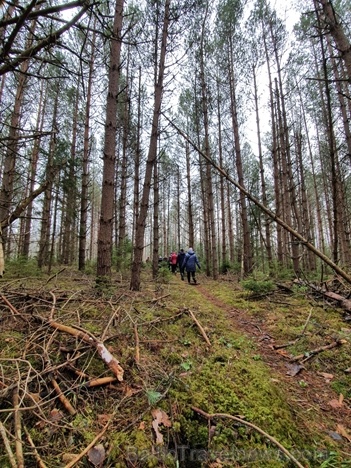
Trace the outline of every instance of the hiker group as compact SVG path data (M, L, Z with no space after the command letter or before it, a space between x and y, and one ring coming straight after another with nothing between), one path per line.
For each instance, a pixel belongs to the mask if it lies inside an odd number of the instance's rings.
M194 284L197 284L196 277L196 266L201 270L200 264L196 255L196 254L192 248L189 248L186 254L183 248L178 253L172 252L169 257L168 262L169 267L173 274L176 274L178 266L180 274L182 280L184 280L185 272L187 273L187 279L189 284L191 284L191 278Z

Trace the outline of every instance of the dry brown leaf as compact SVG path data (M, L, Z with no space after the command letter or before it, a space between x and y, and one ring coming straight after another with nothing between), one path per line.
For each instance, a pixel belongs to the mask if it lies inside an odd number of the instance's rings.
M50 411L50 414L48 419L52 422L59 422L63 417L63 415L61 411L55 408L54 409Z
M317 374L323 377L327 380L330 380L334 378L334 375L329 373L321 372L317 372Z
M345 438L350 442L351 442L351 438L349 434L347 432L345 428L340 424L338 424L336 430L336 432L340 434L341 436Z
M286 366L288 369L288 371L286 373L287 375L292 376L296 376L301 370L305 369L304 366L297 364L286 364Z
M342 404L344 400L344 396L345 395L341 394L339 396L339 403Z
M275 350L277 353L285 357L290 357L290 354L286 351L282 349Z
M152 409L152 414L153 418L157 420L159 424L162 424L167 427L171 427L172 425L168 415L162 410L158 408L153 410Z
M144 431L145 429L145 422L143 421L141 421L139 425L138 429Z
M112 415L113 414L100 414L102 415L98 415L97 418L99 425L104 426L105 426L110 419L111 419Z
M62 456L62 461L67 464L71 462L77 458L77 454L69 453L64 453Z
M340 401L336 399L334 399L328 402L329 406L330 406L335 409L341 408L342 407L342 403L340 403Z
M122 386L121 385L122 391L124 396L129 397L136 393L140 392L140 389L136 389L126 384Z
M106 453L103 445L102 444L98 444L92 448L88 451L88 458L91 463L96 467L102 467L102 465L106 457Z
M159 445L163 445L163 436L159 430L159 425L162 424L167 427L171 427L172 424L167 414L162 410L158 408L151 411L152 415L154 419L152 423L152 426L155 432L156 436L156 444Z

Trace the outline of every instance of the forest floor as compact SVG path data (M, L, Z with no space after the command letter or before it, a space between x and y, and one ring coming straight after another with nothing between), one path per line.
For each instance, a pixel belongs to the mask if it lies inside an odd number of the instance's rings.
M350 352L351 330L349 318L341 309L310 294L307 288L288 282L267 295L255 298L242 288L236 277L227 275L215 281L198 274L199 285L194 286L166 272L154 282L148 269L143 270L142 292L130 292L127 278L116 275L111 288L102 292L96 289L94 278L68 269L53 275L26 276L26 269L9 271L0 283L0 437L0 467L19 467L195 467L351 467L351 356Z

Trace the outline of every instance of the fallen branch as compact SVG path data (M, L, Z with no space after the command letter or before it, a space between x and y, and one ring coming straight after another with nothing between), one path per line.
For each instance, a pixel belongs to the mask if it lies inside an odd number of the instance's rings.
M101 377L103 378L99 378L93 379L85 383L84 384L85 387L94 387L104 385L111 383L116 382L117 379L114 377Z
M299 337L294 340L284 344L278 345L273 345L273 349L277 350L280 349L286 348L290 346L292 346L298 342L299 338Z
M8 307L14 316L19 316L23 321L27 321L25 319L20 313L10 302L4 295L0 295L0 297L3 301Z
M197 326L199 328L200 332L209 346L211 346L211 343L207 335L202 326L198 320L195 315L190 309L186 309L186 311L188 311L191 317Z
M168 294L163 295L156 298L151 299L149 302L154 303L156 303L162 299L166 297L170 296L169 292Z
M85 342L96 348L98 353L102 359L112 371L119 381L123 381L123 376L124 372L123 368L119 365L119 361L110 353L103 343L99 342L94 336L86 331L77 329L70 326L64 325L52 320L48 322L50 326L60 331L65 332L80 339Z
M196 407L192 406L191 409L204 417L209 421L213 419L218 418L230 419L241 423L242 424L254 429L261 434L267 438L279 448L293 463L300 468L304 468L294 456L282 445L272 436L267 433L257 426L253 424L238 417L223 413L216 413L210 414Z
M312 307L309 313L308 317L303 328L302 332L300 336L301 338L304 335L309 322L312 315L313 308Z
M34 454L35 457L39 468L47 468L47 466L42 460L36 448L34 443L26 426L24 426L24 430L26 434L27 438L28 441L33 450Z
M294 362L302 360L301 362L304 362L311 358L315 355L325 350L327 350L332 349L341 345L347 343L347 341L342 339L340 339L328 345L322 346L310 351L303 354L298 355L290 359L290 361Z
M16 460L14 455L9 441L6 432L6 430L1 421L0 422L0 433L2 437L7 454L12 468L18 468Z
M18 384L14 390L13 395L14 417L15 445L16 451L16 455L18 466L18 468L24 468L24 461L23 452L22 437L21 418L21 414L19 410L19 403Z
M46 284L48 284L52 279L57 278L58 275L62 273L62 272L66 270L66 267L63 268L59 271L47 279Z
M52 377L51 382L61 402L70 415L72 415L72 416L76 414L76 411L69 401L64 395L60 388L60 387L55 379L55 378Z
M137 328L137 326L134 322L134 326L135 344L135 361L137 365L140 363L140 351L139 340L139 336Z
M114 309L111 301L109 301L109 303L113 311L109 320L100 338L100 339L102 342L104 341L107 334L107 332L111 324L114 320L120 309L120 307L119 306L116 310Z

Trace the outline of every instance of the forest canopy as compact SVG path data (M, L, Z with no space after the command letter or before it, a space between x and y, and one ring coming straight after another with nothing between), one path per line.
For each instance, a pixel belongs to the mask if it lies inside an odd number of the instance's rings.
M350 227L351 105L350 3L343 0L306 0L282 8L267 0L220 0L213 2L201 0L112 1L5 1L1 1L0 32L0 172L1 274L9 260L34 260L39 268L50 271L53 265L73 265L82 271L93 270L98 282L109 282L112 271L130 273L130 289L139 290L141 268L147 257L151 259L154 276L158 269L158 259L182 248L193 247L202 259L206 274L216 279L221 272L234 271L245 277L257 270L272 274L285 270L297 275L321 276L325 265L350 281L351 250Z

